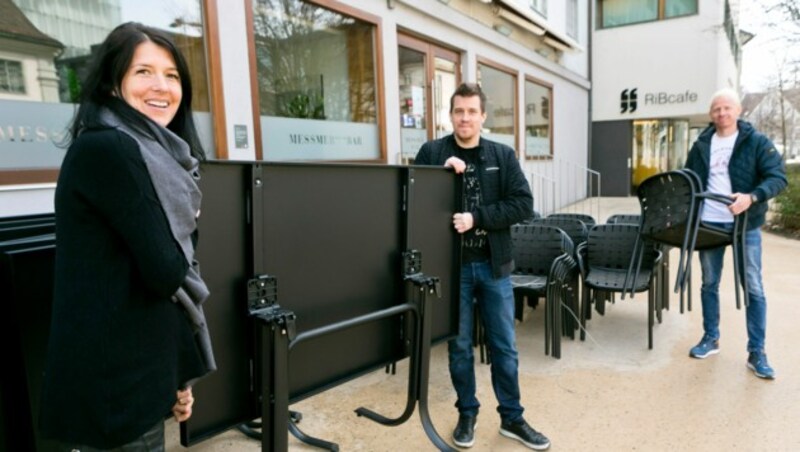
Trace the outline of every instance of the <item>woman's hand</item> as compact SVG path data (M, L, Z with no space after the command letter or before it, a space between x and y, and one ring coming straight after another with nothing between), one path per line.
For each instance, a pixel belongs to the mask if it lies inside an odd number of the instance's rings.
M184 390L177 391L177 400L172 409L173 416L175 417L176 421L181 422L188 420L191 416L194 399L193 398L191 387L189 387Z

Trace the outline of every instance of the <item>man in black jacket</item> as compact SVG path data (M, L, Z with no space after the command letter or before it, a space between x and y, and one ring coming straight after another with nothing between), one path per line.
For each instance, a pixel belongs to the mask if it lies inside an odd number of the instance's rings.
M783 160L771 141L746 122L738 119L742 106L736 92L727 89L717 92L712 98L710 114L713 124L701 133L688 155L686 166L700 175L704 190L731 196L733 203L728 206L709 200L704 205L701 221L730 231L733 226L733 216L748 211L745 237L746 247L746 273L749 301L746 311L748 339L747 349L748 355L747 365L759 378L774 379L775 372L768 362L765 352L766 302L761 275L761 240L760 227L765 221L767 202L787 186ZM690 357L702 359L719 352L720 321L719 286L725 247L700 252L702 275L701 294L704 334L699 343L690 350Z
M514 152L510 147L481 138L481 128L486 117L485 108L486 97L477 84L461 84L451 98L450 115L454 130L454 134L423 144L414 163L422 165L445 165L464 175L464 210L453 215L453 226L462 236L462 263L461 272L459 336L448 343L450 376L458 397L459 420L452 436L458 447L471 447L474 443L474 430L480 404L477 399L472 346L473 300L477 301L478 312L487 331L487 341L491 358L492 383L498 401L502 435L518 440L532 449L545 450L550 446L550 440L527 424L522 415L518 377L518 355L515 343L514 304L510 275L513 265L511 250L510 226L532 216L532 195Z

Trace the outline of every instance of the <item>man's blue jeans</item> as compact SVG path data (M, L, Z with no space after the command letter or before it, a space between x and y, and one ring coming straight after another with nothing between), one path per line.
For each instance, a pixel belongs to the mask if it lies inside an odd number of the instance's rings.
M746 321L748 336L747 352L763 352L765 347L766 313L766 303L761 274L761 256L762 250L760 228L754 228L745 232L746 252L746 274L749 297L749 305L746 309ZM718 340L720 336L719 326L720 316L719 286L723 265L723 259L726 247L700 251L700 258L702 270L702 282L701 295L703 314L703 323L705 335L711 339ZM732 223L708 223L715 226L732 229Z
M486 333L486 340L491 359L492 385L499 404L498 408L502 421L515 422L522 418L523 409L520 403L520 395L518 379L518 354L515 343L514 304L512 287L510 277L493 278L490 262L464 263L461 268L459 336L448 343L450 376L458 397L456 404L460 414L474 416L478 414L480 404L476 397L476 389L472 340L473 312L473 300L477 300L478 311Z

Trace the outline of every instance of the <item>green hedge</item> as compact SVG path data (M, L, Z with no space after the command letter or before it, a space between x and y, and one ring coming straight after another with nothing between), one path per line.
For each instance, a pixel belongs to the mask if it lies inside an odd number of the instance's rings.
M778 215L775 220L777 226L788 231L800 232L800 165L787 165L787 170L788 186L782 193L775 198L776 203L775 207Z

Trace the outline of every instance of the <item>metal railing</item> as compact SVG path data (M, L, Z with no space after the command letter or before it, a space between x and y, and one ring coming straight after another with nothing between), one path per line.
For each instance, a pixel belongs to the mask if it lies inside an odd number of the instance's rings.
M543 216L558 212L582 213L590 215L599 220L600 215L601 179L600 173L585 166L559 159L536 162L533 169L530 173L530 181L531 189L534 195L534 208Z

